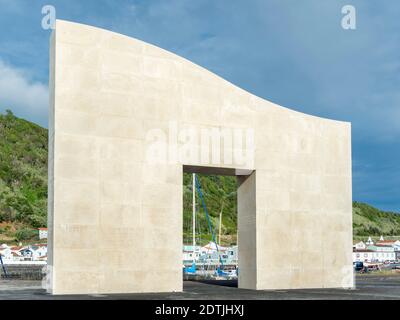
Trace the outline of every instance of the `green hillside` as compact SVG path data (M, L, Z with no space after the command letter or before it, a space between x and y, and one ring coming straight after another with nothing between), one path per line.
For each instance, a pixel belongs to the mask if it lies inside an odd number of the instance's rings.
M222 212L221 236L222 242L229 244L236 242L237 218L237 185L235 177L225 176L215 176L197 175L201 184L202 191L214 230L216 235L218 235L219 219L220 213ZM183 189L183 220L184 242L190 244L192 237L192 174L184 174ZM197 195L196 204L197 202L196 211L196 233L201 243L207 242L212 239L209 229L199 197Z
M400 214L390 212L386 212L382 211L364 203L353 202L353 233L356 237L360 238L360 237L364 238L367 236L378 236L382 235L386 236L400 236Z
M47 202L47 130L39 126L25 120L15 117L11 111L7 111L5 115L0 114L0 238L6 240L23 240L31 238L37 233L36 228L46 226Z
M0 114L0 243L30 240L37 237L37 228L46 226L47 200L47 130L37 125L14 116L11 111L7 111L4 115ZM236 242L237 209L236 182L235 177L219 176L209 176L199 175L208 210L210 214L215 233L218 234L219 216L222 209L222 243L227 244ZM354 202L353 206L354 238L364 238L368 236L387 236L400 235L400 215L393 213L381 211L366 204ZM183 184L183 221L184 243L191 243L192 221L192 197L191 174L185 174ZM211 239L204 213L200 203L197 203L197 221L196 225L198 241L204 243Z

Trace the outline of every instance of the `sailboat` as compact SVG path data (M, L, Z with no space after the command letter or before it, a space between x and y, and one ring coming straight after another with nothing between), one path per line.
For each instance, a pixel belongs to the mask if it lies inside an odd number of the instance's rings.
M215 246L218 262L217 267L214 273L215 279L229 279L233 277L237 276L235 269L230 272L224 271L224 264L222 259L220 250L221 242L222 215L223 210L223 206L222 206L219 219L219 238L217 243L216 237L206 205L205 201L201 187L200 182L196 174L192 174L192 179L193 196L192 203L192 257L193 261L191 267L184 267L184 274L197 274L196 261L197 254L196 249L196 188L200 199L205 215L208 225L210 231L212 236L212 242ZM204 262L203 264L203 270L204 275L210 275L204 268Z
M192 228L192 255L193 261L191 267L185 267L184 269L184 273L189 274L196 274L196 241L195 234L196 228L195 230L196 216L196 195L195 190L196 174L193 173L192 176Z

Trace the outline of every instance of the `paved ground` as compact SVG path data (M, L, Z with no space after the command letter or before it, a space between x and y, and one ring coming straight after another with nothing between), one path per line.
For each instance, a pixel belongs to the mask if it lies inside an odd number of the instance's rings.
M293 290L265 291L257 291L238 289L236 283L231 281L206 281L200 282L184 281L184 293L152 294L135 294L68 296L53 296L46 294L41 287L41 283L37 281L17 281L19 280L0 281L0 300L9 299L15 299L28 300L36 299L40 300L77 299L119 299L123 300L152 299L158 300L183 299L197 299L208 300L219 299L250 300L263 299L267 300L312 299L400 299L400 276L377 276L370 275L366 276L356 276L357 289L353 290L327 289Z

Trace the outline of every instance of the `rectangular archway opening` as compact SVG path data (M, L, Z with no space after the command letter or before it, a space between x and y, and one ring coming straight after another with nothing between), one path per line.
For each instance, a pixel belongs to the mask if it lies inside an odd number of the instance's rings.
M238 227L238 188L242 180L253 171L223 168L192 166L184 166L183 171L183 252L182 264L184 280L205 281L220 285L237 286L239 269L239 253L238 240L239 236Z

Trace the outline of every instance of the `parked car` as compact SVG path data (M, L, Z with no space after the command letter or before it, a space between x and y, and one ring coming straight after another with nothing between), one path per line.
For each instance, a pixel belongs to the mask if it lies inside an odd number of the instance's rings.
M19 251L23 257L29 258L32 257L33 253L33 251L29 249L23 249Z
M362 269L363 271L364 266L363 262L359 261L357 262L355 262L354 265L354 270L357 272L361 271Z

